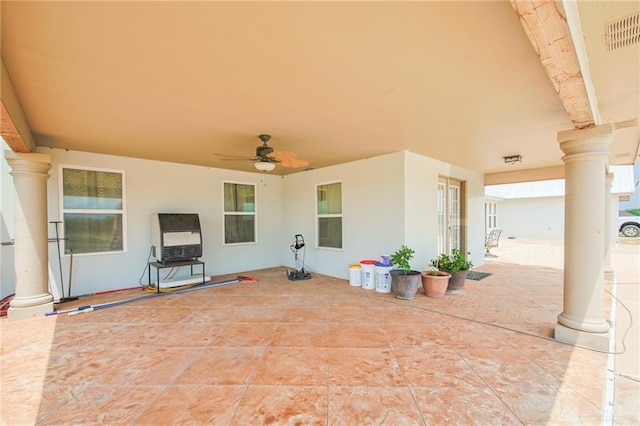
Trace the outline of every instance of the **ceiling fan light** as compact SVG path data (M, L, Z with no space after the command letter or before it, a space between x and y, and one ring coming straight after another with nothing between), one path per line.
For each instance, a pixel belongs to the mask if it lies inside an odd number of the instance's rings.
M265 172L273 171L276 165L273 163L264 161L258 161L254 163L255 168L260 171Z

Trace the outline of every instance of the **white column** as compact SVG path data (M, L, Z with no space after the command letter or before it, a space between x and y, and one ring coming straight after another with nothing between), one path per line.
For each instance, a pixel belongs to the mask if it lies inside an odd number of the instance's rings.
M9 320L15 320L36 317L53 310L53 297L48 291L48 244L47 221L47 190L46 186L49 176L48 172L51 167L50 155L31 153L17 153L10 151L5 151L5 157L11 169L14 185L14 233L15 296L10 303L7 316Z
M612 185L614 177L614 173L607 173L605 177L605 224L604 235L605 241L604 250L604 271L605 279L612 279L614 271L611 265L611 250L613 242L612 239L612 217L611 213L612 201Z
M555 340L607 350L609 343L609 325L604 318L604 287L605 201L605 177L607 170L608 148L612 140L614 127L609 124L586 129L558 132L558 141L564 154L563 160L565 164L565 230L564 253L564 290L563 311L558 317L558 322L555 329Z

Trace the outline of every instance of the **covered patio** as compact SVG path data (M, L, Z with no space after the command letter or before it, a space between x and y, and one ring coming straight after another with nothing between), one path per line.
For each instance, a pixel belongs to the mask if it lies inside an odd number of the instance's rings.
M236 283L177 294L169 294L73 316L63 314L17 322L1 321L2 424L292 424L587 424L639 424L638 305L640 245L620 244L611 251L615 280L606 281L606 318L611 318L616 340L609 354L554 341L553 331L562 308L562 258L552 243L532 251L530 242L506 240L491 252L497 256L477 270L492 274L479 281L467 280L464 293L438 299L425 297L421 290L413 301L400 301L391 295L350 286L348 281L315 274L309 281L288 281L283 267L242 273L257 278L256 283ZM60 310L141 296L140 289L90 296L56 307ZM219 276L213 281L223 281L234 276ZM616 294L620 302L612 303L611 294Z

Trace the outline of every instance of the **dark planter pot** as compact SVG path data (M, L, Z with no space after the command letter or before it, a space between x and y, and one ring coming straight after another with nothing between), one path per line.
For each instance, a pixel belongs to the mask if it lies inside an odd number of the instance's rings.
M447 293L452 294L457 294L462 293L465 283L468 270L462 270L455 273L451 274L451 278L449 279L449 283L447 289ZM450 271L445 271L448 272Z
M414 298L417 293L418 288L422 285L421 279L421 275L420 271L410 270L395 269L390 271L392 284L392 290L395 294L397 298L404 300L410 300Z

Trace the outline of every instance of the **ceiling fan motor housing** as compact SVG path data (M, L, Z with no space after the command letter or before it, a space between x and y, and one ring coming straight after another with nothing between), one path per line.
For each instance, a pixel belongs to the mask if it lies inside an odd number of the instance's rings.
M258 146L256 149L256 156L259 157L264 157L273 152L274 150L273 148L269 146L264 145L262 146Z

